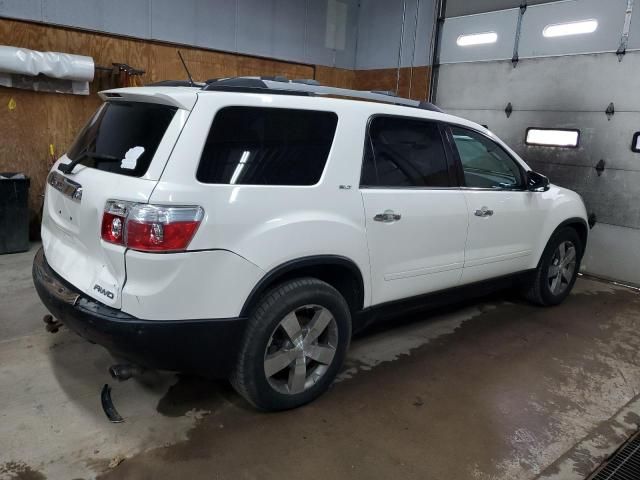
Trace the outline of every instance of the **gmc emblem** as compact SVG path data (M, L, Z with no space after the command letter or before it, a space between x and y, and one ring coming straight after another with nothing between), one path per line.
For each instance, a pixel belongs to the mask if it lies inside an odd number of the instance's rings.
M112 300L114 299L114 293L104 288L97 284L96 283L92 289Z

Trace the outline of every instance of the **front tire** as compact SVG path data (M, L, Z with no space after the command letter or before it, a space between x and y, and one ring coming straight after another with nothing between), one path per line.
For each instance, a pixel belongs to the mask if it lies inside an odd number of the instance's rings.
M290 409L306 404L324 393L331 384L343 363L350 342L351 332L351 318L348 306L341 294L330 285L315 278L300 278L283 283L266 294L250 316L235 368L230 379L233 386L242 396L259 409L270 411Z
M580 266L584 248L581 240L575 229L566 227L554 233L546 246L532 280L525 292L525 297L531 302L545 306L557 305L563 302L571 291L575 283Z

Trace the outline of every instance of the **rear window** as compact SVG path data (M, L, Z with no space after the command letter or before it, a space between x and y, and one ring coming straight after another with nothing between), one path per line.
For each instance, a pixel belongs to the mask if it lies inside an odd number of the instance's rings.
M79 164L105 171L131 176L139 177L145 174L158 147L175 113L177 108L165 105L135 102L108 102L102 105L79 134L67 155L72 161L81 158Z
M216 115L204 147L196 177L200 182L215 184L284 185L314 185L319 181L325 166L335 133L337 122L337 114L330 112L272 108L242 107L228 107L220 110Z

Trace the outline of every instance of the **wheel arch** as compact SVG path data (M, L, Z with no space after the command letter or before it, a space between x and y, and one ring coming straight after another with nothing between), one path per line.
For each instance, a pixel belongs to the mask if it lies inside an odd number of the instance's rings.
M569 227L574 229L578 235L582 243L582 250L581 254L584 255L587 243L589 227L587 222L584 218L578 217L571 217L560 223L550 234L538 258L538 265L545 250L551 239L557 232L566 227Z
M251 291L241 310L240 316L247 317L266 292L275 286L289 279L308 276L324 281L332 286L341 293L347 302L352 314L363 309L365 289L363 275L357 264L348 258L338 255L314 255L290 260L272 269L260 279Z

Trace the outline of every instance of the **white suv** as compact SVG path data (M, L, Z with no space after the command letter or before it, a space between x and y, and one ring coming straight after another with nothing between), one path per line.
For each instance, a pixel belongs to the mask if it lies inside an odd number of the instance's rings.
M41 299L56 318L82 336L137 366L227 377L247 400L264 410L288 409L309 402L327 389L342 365L353 332L380 318L433 304L452 295L484 292L487 285L522 285L529 299L541 305L559 304L572 289L586 244L588 225L584 203L576 193L550 184L544 176L534 173L512 150L481 125L443 113L431 105L379 93L344 90L279 79L234 78L193 86L154 86L101 92L104 102L48 176L42 225L43 247L34 260L33 277Z

